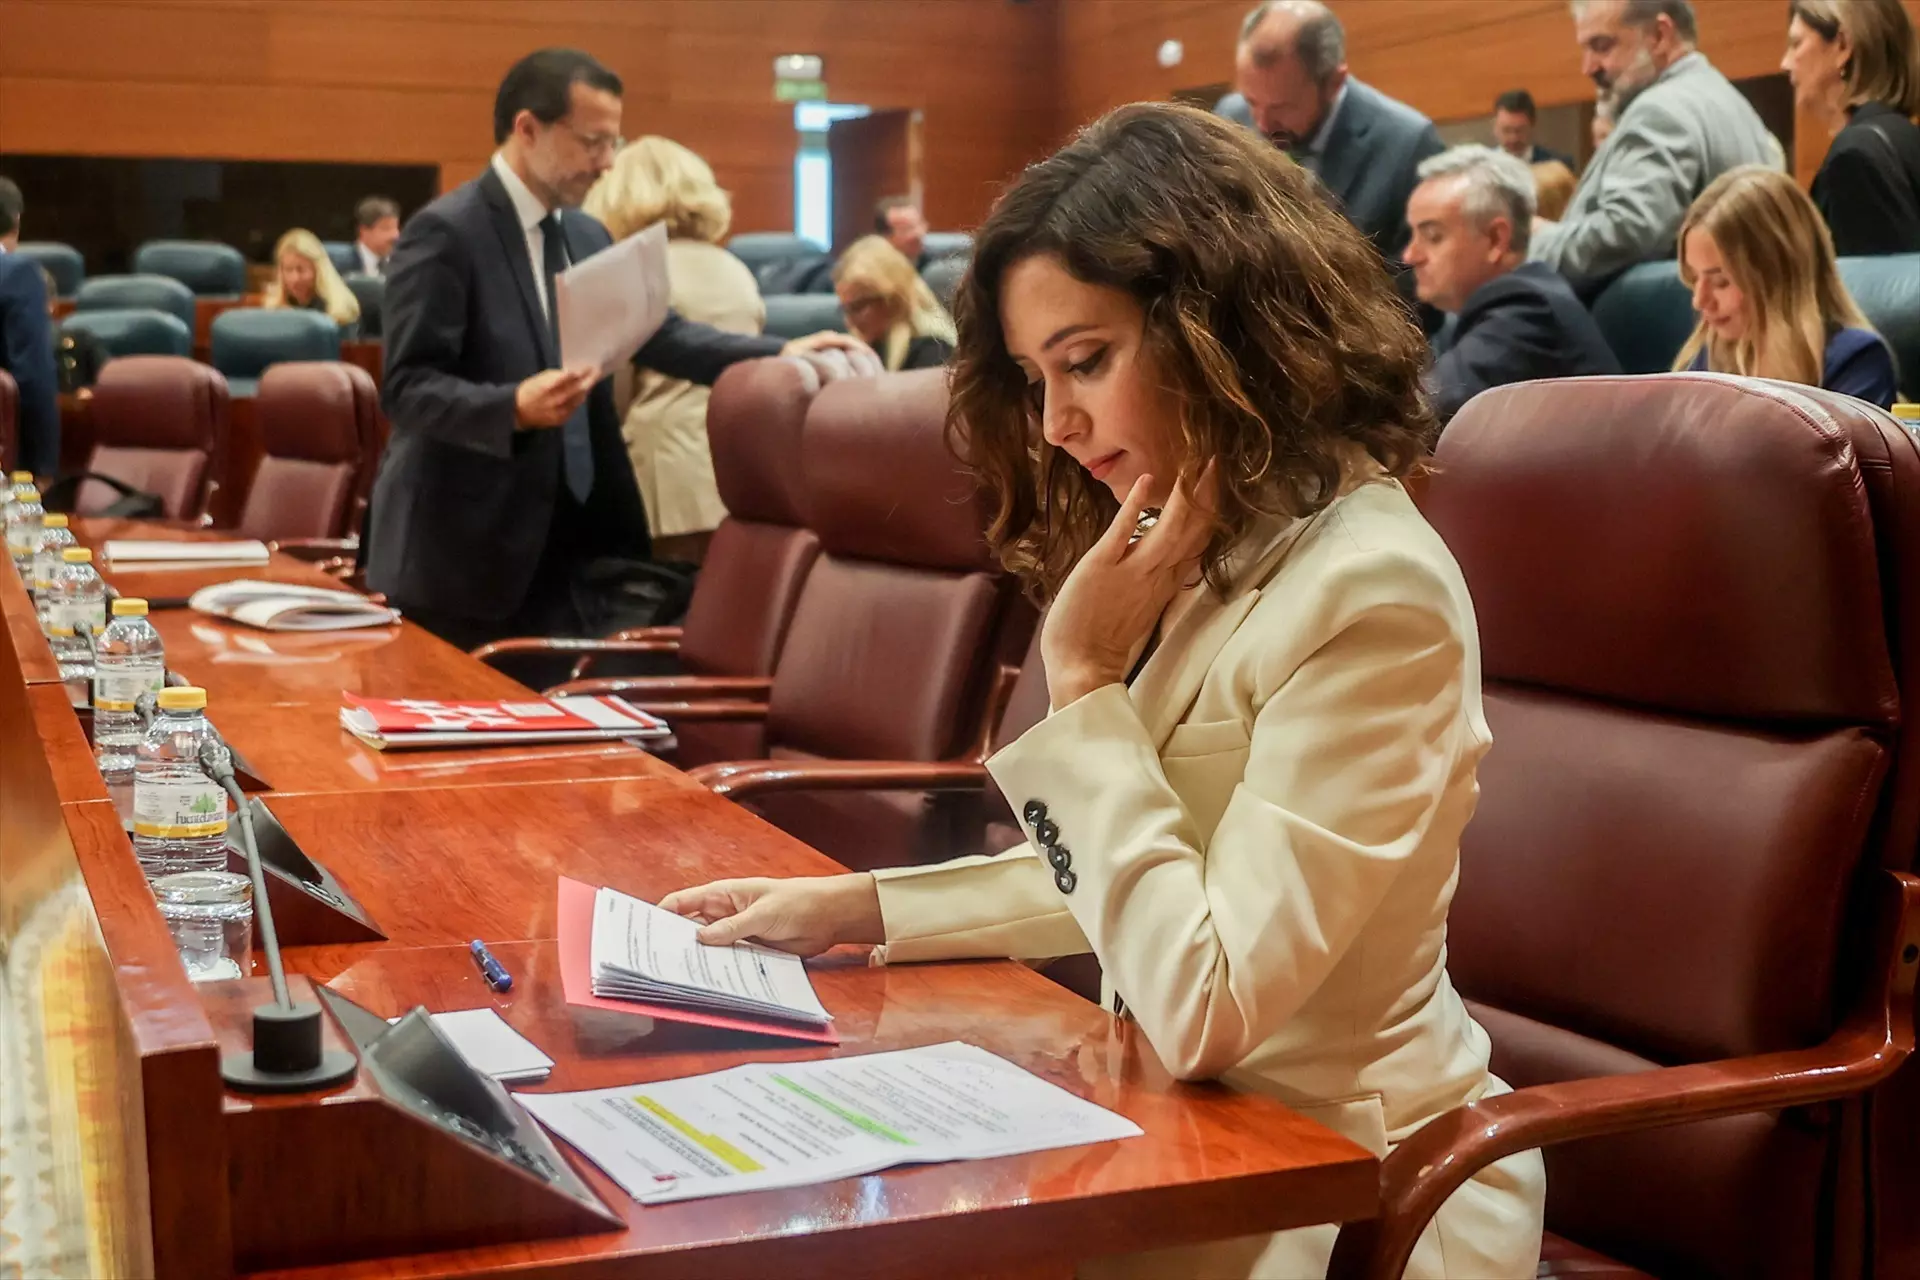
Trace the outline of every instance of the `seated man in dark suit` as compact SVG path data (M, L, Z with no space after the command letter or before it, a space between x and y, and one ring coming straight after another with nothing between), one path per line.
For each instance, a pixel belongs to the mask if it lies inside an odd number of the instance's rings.
M611 244L607 229L577 208L620 147L622 82L587 53L551 48L529 55L509 70L496 96L493 133L500 147L481 176L440 197L407 222L388 268L383 406L393 426L371 499L365 552L368 582L414 619L462 648L511 634L578 634L581 568L595 557L645 558L650 550L647 521L614 409L611 383L596 366L561 367L553 281L560 271ZM864 345L844 334L823 334L791 342L727 333L671 315L634 363L704 385L737 361L835 345L874 358Z
M1620 365L1588 312L1563 277L1543 264L1526 262L1528 237L1535 212L1534 184L1530 168L1506 152L1467 144L1428 159L1419 167L1420 182L1408 206L1413 235L1406 252L1421 300L1457 316L1452 332L1443 343L1427 381L1438 413L1444 423L1478 392L1492 386L1540 378L1620 373Z
M1368 236L1389 264L1397 264L1408 237L1406 209L1419 161L1444 149L1432 122L1415 110L1366 85L1348 73L1343 28L1336 16L1317 0L1263 0L1244 19L1236 49L1235 82L1253 126L1313 172L1354 225ZM1239 115L1240 106L1223 100L1215 110L1231 118Z
M60 428L53 335L45 277L39 262L17 255L24 201L19 187L11 181L0 177L0 367L12 376L18 388L18 424L19 456L15 467L45 477L58 471Z
M1537 144L1533 138L1537 120L1537 107L1531 95L1526 89L1516 89L1501 94L1495 101L1493 116L1493 132L1498 147L1529 165L1557 161L1577 176L1579 166L1571 156Z

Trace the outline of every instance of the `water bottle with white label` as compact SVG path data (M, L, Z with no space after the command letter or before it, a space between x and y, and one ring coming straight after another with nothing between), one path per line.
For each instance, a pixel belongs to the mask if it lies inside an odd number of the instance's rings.
M34 545L30 586L42 632L47 632L46 606L54 573L61 565L61 554L67 546L78 545L69 525L69 517L62 513L47 513L43 518L42 530Z
M13 512L14 507L22 500L28 491L36 491L33 474L26 471L16 471L10 474L10 485L4 492L4 497L0 499L0 539L4 538L5 527Z
M93 735L96 761L109 793L124 818L131 815L135 753L145 735L145 724L137 706L142 695L158 695L165 685L163 642L148 618L148 601L124 596L111 602L112 620L94 644L95 671L93 681Z
M7 506L4 524L4 534L8 553L23 580L30 580L34 544L41 533L44 511L38 490L30 484L23 491L16 488L12 499Z
M191 871L225 871L227 863L228 794L206 773L199 760L202 748L215 734L205 715L206 695L199 687L163 688L157 696L157 714L136 750L133 795L133 843L136 856L150 882L164 876Z
M52 578L49 591L48 632L53 653L63 680L92 679L94 660L93 649L95 638L104 630L106 621L106 585L92 564L92 550L81 547L67 547L62 552L62 564Z

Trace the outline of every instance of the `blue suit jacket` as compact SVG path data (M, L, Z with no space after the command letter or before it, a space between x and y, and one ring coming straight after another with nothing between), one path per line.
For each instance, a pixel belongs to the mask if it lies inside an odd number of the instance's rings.
M1842 328L1830 338L1823 359L1822 388L1858 398L1888 410L1897 396L1897 375L1891 350L1879 334L1868 329ZM1708 370L1708 353L1702 348L1690 366L1691 370Z
M1562 276L1542 263L1526 263L1478 288L1460 310L1450 343L1439 354L1427 380L1440 420L1447 421L1473 396L1490 387L1541 378L1621 373L1621 366L1588 311Z
M516 426L514 394L519 382L560 363L536 288L525 237L504 186L492 169L438 199L410 219L389 261L384 311L385 365L382 401L393 428L369 505L366 557L369 584L401 605L477 620L506 618L525 600L547 539L562 480L563 431L556 429L522 430ZM592 545L606 553L643 557L651 552L646 517L613 407L611 380L603 380L588 396L588 419L596 472L586 511ZM672 315L635 362L704 385L735 361L779 353L779 340L729 334ZM611 245L606 228L584 213L567 210L560 221L570 261L577 262Z
M11 374L19 389L18 431L20 444L17 468L48 477L58 471L60 428L53 334L43 273L37 261L16 255L0 253L0 368Z

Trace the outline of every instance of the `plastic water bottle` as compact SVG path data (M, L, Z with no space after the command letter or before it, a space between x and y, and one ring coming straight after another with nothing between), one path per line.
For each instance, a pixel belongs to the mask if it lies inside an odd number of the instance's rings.
M42 531L35 543L30 586L43 635L47 630L47 606L53 574L61 565L61 553L68 546L76 545L76 540L69 526L69 517L61 513L47 513L43 519Z
M96 761L111 796L123 817L131 816L135 754L145 735L145 726L136 705L143 694L158 695L164 687L165 673L162 639L148 619L148 601L122 597L111 602L112 620L94 644L93 732Z
M23 471L15 471L10 474L10 483L5 492L4 499L0 499L0 536L4 535L5 526L12 513L13 508L25 495L27 491L35 489L34 478L31 472Z
M44 512L38 491L29 483L24 490L15 487L14 495L7 508L4 527L7 549L17 571L23 579L30 579L34 545L41 532Z
M200 750L215 735L205 715L206 691L195 687L164 688L158 695L156 717L137 748L133 792L133 843L137 859L150 882L163 876L190 871L225 871L227 863L228 794L206 773L200 763Z
M62 550L62 565L51 580L48 616L51 646L63 680L92 679L94 638L106 629L106 585L92 565L92 550L81 547L68 547Z

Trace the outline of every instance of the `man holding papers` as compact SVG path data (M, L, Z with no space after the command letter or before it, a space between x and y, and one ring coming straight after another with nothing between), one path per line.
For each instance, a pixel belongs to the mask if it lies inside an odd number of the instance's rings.
M792 343L726 333L664 313L653 333L599 334L586 360L562 349L558 276L611 244L605 228L576 207L620 147L622 81L585 52L552 48L531 54L509 70L496 96L493 131L500 146L486 172L430 204L407 225L388 265L384 407L393 428L374 489L367 531L368 582L412 618L464 648L506 635L578 633L572 578L579 565L599 554L643 558L650 552L646 518L619 432L606 365L607 353L640 348L635 362L693 382L710 383L730 364L754 358L858 343L844 334L821 334Z

